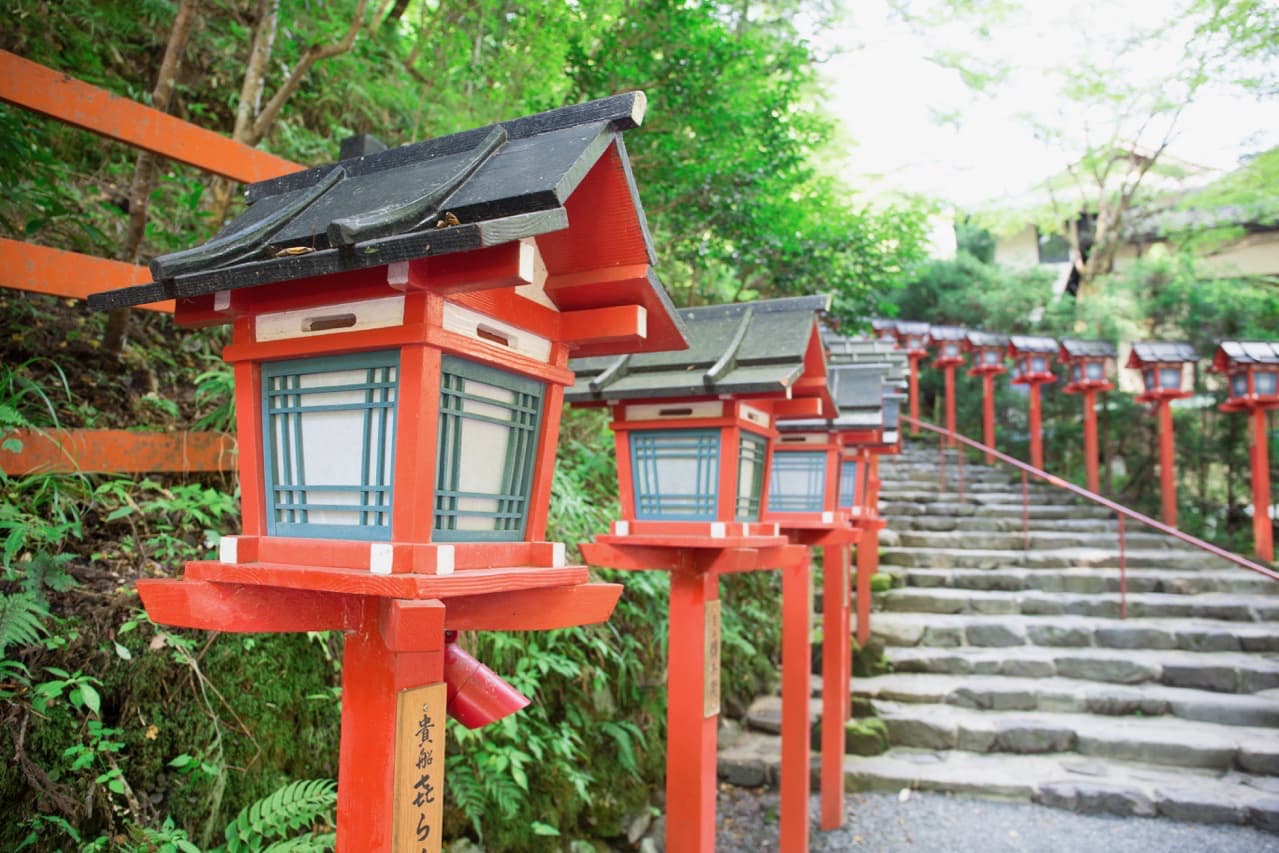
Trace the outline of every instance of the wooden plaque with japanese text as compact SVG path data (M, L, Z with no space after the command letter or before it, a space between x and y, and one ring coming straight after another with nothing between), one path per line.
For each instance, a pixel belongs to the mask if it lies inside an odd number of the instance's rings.
M395 752L395 777L393 797L393 848L396 853L439 853L441 849L445 749L444 742L447 696L447 687L443 682L404 690L398 694Z
M722 617L720 600L716 599L705 603L704 690L704 718L720 714L721 675L721 635Z

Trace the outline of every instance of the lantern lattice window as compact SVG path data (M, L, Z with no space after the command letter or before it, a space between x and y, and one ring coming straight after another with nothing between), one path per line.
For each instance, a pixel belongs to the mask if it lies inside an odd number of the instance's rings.
M856 461L847 460L842 462L840 475L839 490L839 506L845 508L852 508L858 506L859 491L858 474L858 465Z
M272 535L375 540L390 539L394 438L399 358L397 351L383 351L341 357L322 357L266 363L262 368L264 448L269 529Z
M631 433L631 447L636 513L637 518L659 520L713 520L716 516L720 438L718 430L700 429L696 430L645 430Z
M765 462L767 449L767 440L760 436L743 433L740 440L738 474L738 493L736 509L736 519L743 521L759 521Z
M442 359L434 523L436 539L460 541L476 540L519 541L524 537L540 418L545 387L542 383L462 359L447 357Z
M799 451L774 453L769 493L769 508L775 512L822 512L823 506L826 457L825 452Z

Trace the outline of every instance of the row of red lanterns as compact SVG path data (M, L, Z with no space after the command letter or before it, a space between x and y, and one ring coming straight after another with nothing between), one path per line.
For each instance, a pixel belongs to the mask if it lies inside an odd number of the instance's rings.
M954 370L970 353L974 362L968 373L983 380L983 442L994 447L993 377L1006 371L1004 359L1012 359L1018 368L1011 382L1029 386L1030 464L1043 469L1039 386L1058 380L1051 368L1053 355L1066 369L1065 393L1082 395L1087 486L1094 493L1099 491L1095 394L1113 390L1108 367L1118 354L1110 341L1001 335L949 326L932 326L926 323L879 320L871 321L877 338L893 340L909 355L911 368L911 416L918 419L917 366L932 350L937 354L931 365L946 372L946 428L955 432ZM1273 560L1273 535L1271 526L1266 411L1279 406L1279 342L1225 341L1218 346L1210 370L1228 377L1228 397L1219 408L1228 412L1250 412L1254 424L1252 463L1255 550L1264 559ZM1192 396L1185 365L1198 363L1200 357L1189 344L1180 342L1134 342L1125 366L1141 372L1144 387L1135 400L1151 404L1159 420L1162 520L1171 527L1177 524L1171 401Z

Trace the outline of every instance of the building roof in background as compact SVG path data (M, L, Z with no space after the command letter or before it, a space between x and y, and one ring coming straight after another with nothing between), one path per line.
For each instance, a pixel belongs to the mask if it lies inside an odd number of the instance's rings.
M573 359L568 366L577 374L574 386L565 392L567 402L611 401L648 398L786 393L804 373L806 356L817 329L818 314L829 310L831 296L819 295L682 309L678 311L686 330L690 349L681 351Z

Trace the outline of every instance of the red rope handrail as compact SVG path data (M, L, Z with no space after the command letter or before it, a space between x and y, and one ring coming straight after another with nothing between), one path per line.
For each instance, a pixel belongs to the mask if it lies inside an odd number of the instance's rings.
M919 427L959 442L984 453L1052 485L1127 517L1234 564L1279 582L1279 573L1234 553L1221 548L1156 520L1007 455L993 448L938 426L903 414L901 420L913 426Z

